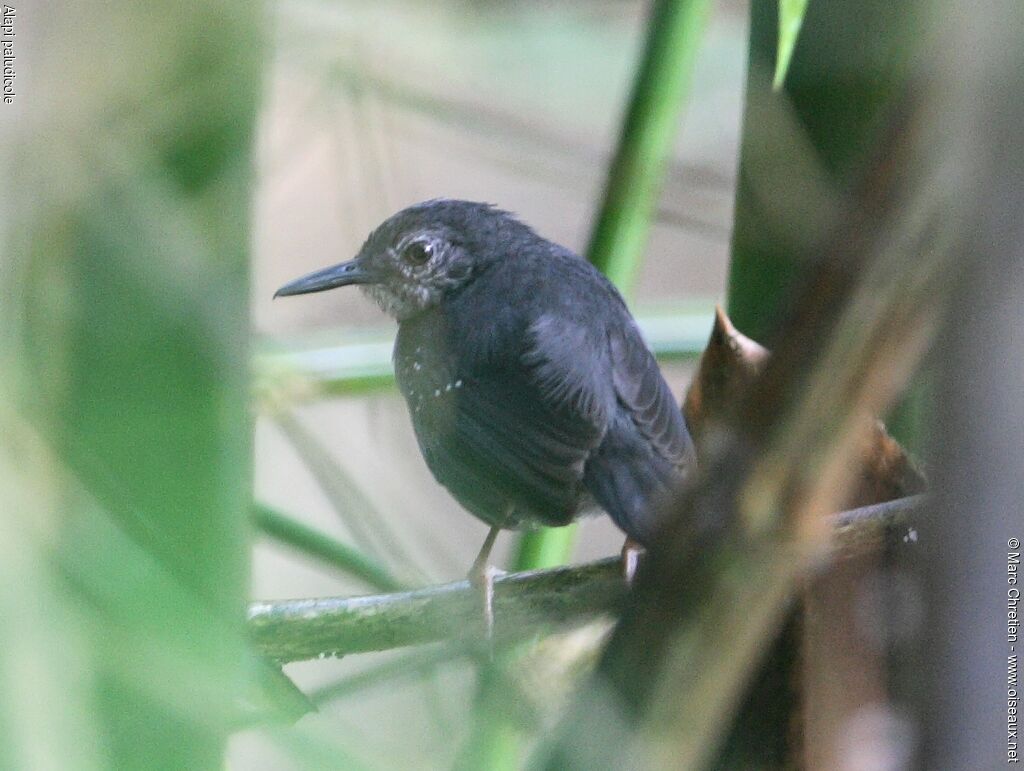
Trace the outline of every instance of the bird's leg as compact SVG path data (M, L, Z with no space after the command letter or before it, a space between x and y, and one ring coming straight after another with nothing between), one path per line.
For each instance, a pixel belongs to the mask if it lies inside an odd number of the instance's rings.
M474 561L470 571L470 578L476 575L482 575L487 564L496 539L500 531L500 527L491 527L477 556Z
M470 570L468 578L471 584L481 590L483 595L483 607L486 636L488 640L493 639L494 615L493 610L494 578L503 572L488 564L490 555L497 537L500 531L500 527L492 527L489 532Z
M638 542L627 536L621 550L622 570L623 577L628 585L632 585L637 569L641 555L645 552L644 547Z

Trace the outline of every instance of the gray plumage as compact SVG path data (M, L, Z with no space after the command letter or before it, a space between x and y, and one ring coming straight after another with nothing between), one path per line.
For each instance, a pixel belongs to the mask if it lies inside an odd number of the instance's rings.
M633 539L646 544L654 531L657 501L694 465L693 446L679 409L620 294L594 267L573 252L544 239L508 213L485 204L443 199L425 202L396 213L373 232L354 261L317 272L285 286L277 294L297 294L357 283L400 323L393 359L398 385L406 400L421 451L432 473L467 510L493 526L565 525L595 501Z

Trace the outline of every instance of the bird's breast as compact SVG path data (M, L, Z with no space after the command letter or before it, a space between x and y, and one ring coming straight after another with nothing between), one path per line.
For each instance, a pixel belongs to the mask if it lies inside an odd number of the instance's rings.
M417 432L427 427L433 430L442 430L452 421L456 393L465 386L465 378L459 375L456 359L446 342L442 331L434 325L425 329L401 326L394 353L394 363L396 379L399 389L407 403L412 420Z

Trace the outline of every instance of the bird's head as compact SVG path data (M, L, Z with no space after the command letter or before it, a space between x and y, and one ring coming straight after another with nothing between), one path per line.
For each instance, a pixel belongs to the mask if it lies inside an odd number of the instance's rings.
M389 314L401 322L438 304L449 294L465 286L494 261L501 258L517 240L536 236L524 225L507 213L487 204L447 199L436 199L409 207L391 216L372 232L354 259L309 274L280 287L274 297L312 293L349 285L359 285Z

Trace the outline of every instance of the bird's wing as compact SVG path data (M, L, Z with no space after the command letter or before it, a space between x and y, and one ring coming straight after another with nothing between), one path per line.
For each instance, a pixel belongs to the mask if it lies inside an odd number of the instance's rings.
M595 427L602 433L624 414L656 454L676 465L684 463L692 455L692 443L679 406L635 323L622 306L620 314L606 325L590 323L561 314L544 314L531 326L528 334L529 344L523 360L549 409L567 410L581 422Z
M624 412L659 455L673 462L682 462L690 451L691 443L680 409L663 377L636 324L624 311L609 325L586 324L557 314L544 315L530 327L530 345L523 360L531 369L545 401L554 406L565 406L590 424L607 426L613 415Z
M678 466L689 460L693 452L692 443L679 406L665 381L653 356L645 344L635 323L631 319L625 324L614 328L609 334L609 341L612 381L618 401L640 432L650 443L652 449L665 459Z
M610 326L557 311L541 315L517 334L500 334L502 340L470 341L464 351L503 351L503 356L467 355L454 368L453 381L432 389L413 415L422 451L434 475L470 510L491 523L499 521L502 502L514 502L520 516L552 524L566 524L578 508L587 463L601 445L614 421L631 423L630 436L673 465L681 464L689 448L689 439L679 409L630 317ZM490 324L485 333L495 335L497 326Z

